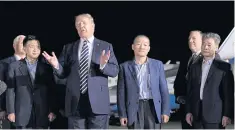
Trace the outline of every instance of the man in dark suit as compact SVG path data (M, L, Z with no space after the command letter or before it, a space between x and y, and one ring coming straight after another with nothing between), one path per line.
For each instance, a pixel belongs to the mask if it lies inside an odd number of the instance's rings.
M6 82L6 72L7 74L9 64L21 59L25 57L25 53L23 49L23 39L26 37L23 35L18 35L13 41L14 55L10 57L4 59L0 61L0 80ZM0 97L0 121L1 119L3 123L2 126L3 129L15 128L13 123L10 126L10 122L5 118L6 114L6 93L4 92Z
M215 33L207 33L203 35L202 42L202 52L203 58L200 58L196 63L191 66L189 73L187 88L186 109L187 114L186 119L187 123L191 125L195 129L216 129L225 128L230 122L231 124L231 119L233 115L234 99L234 80L230 65L230 64L215 58L215 52L217 51L220 41L220 36Z
M55 105L53 90L55 86L53 74L51 66L47 64L40 61L39 57L41 50L39 40L34 36L30 35L25 38L23 42L24 50L26 53L26 58L22 60L11 63L8 70L7 77L7 83L8 87L6 93L6 106L9 120L15 123L17 129L32 128L48 128L49 122L53 120L56 117L53 113Z
M81 14L76 16L75 25L77 30L80 37L80 40L64 46L63 50L58 62L57 58L53 52L51 56L44 52L43 55L47 60L55 69L54 74L60 78L67 78L67 86L65 104L65 113L68 118L68 125L69 129L102 129L107 128L108 119L108 115L110 112L110 106L108 84L108 76L112 77L116 77L118 75L119 69L117 61L111 44L107 42L98 39L94 37L95 24L91 15L89 14Z
M118 111L120 119L121 125L129 128L140 129L160 129L160 123L167 123L169 119L170 113L169 93L165 75L163 63L161 61L150 58L147 55L150 49L150 42L148 37L144 35L140 35L135 38L132 48L134 52L134 60L126 61L120 65L120 72L118 77L117 92L117 99Z
M195 31L191 31L189 36L188 41L189 49L191 50L192 54L185 62L185 60L181 61L174 84L174 91L176 99L176 103L180 104L180 108L179 112L180 112L181 123L182 129L190 129L191 127L185 120L186 113L185 111L185 107L186 85L187 81L188 71L193 63L194 63L202 56L200 52L201 52L202 36L202 32L197 30L193 30Z

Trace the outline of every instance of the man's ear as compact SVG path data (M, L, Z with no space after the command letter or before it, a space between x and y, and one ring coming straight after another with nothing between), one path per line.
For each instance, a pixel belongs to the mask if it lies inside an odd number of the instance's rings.
M13 49L16 50L16 44L13 44Z
M132 50L134 51L134 43L130 46L132 46Z
M216 45L215 50L217 52L219 47L220 46Z

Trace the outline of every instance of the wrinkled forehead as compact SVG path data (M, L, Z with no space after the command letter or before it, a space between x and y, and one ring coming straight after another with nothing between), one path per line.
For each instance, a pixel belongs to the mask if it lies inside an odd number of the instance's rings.
M203 38L202 43L205 44L214 44L215 46L215 40L212 38Z

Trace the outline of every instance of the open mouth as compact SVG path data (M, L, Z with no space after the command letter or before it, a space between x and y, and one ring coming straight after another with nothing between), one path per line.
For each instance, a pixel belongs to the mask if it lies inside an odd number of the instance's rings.
M85 29L81 29L81 32L85 32L86 30Z

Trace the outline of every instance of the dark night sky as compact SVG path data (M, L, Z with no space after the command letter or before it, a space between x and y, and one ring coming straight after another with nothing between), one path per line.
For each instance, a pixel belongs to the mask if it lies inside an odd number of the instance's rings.
M223 41L232 29L234 25L234 1L226 2L187 2L183 1L179 2L162 2L158 1L152 2L72 2L61 2L0 2L0 26L1 46L0 50L2 58L13 55L12 43L14 37L20 34L32 34L38 36L41 42L43 50L51 51L55 51L58 56L64 44L77 40L78 36L74 26L74 16L81 13L89 13L95 18L96 27L95 36L100 39L107 41L113 44L114 50L119 63L132 58L133 54L130 46L135 36L139 34L144 34L150 37L151 45L151 50L149 56L165 62L169 59L175 61L185 57L190 54L188 48L187 42L189 30L198 29L204 32L214 32L218 33Z

